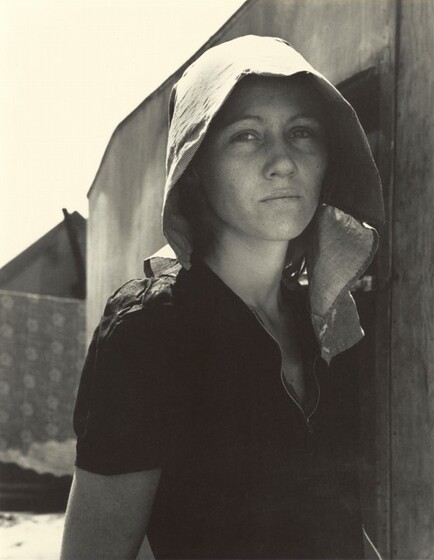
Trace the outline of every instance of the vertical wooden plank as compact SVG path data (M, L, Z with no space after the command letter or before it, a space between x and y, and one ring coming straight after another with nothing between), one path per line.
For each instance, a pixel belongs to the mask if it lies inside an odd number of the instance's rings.
M390 558L391 554L391 452L390 445L391 427L390 423L391 411L390 395L391 391L391 362L390 358L391 310L391 299L390 280L392 273L392 249L393 200L395 141L395 99L394 94L396 86L396 34L397 6L396 1L390 6L389 19L389 44L384 50L379 61L380 87L380 133L378 143L378 157L377 162L382 180L386 217L386 223L380 231L380 244L376 262L377 271L375 318L375 360L372 402L375 408L374 415L375 420L374 453L374 465L373 474L375 485L374 491L375 499L376 525L372 536L383 557Z
M389 46L381 54L376 66L379 78L379 119L379 130L369 138L375 148L374 155L382 178L386 215L386 222L380 231L380 245L376 259L368 272L375 276L374 292L360 294L356 299L366 335L360 347L360 382L362 405L362 440L364 461L362 467L362 496L365 528L384 558L390 558L390 464L391 460L390 447L390 381L391 377L390 350L391 302L390 280L391 274L392 254L393 190L395 115L394 107L395 73L394 25L396 12L396 4L390 5L389 24L393 29Z
M387 29L388 42L379 55L375 65L379 81L379 129L369 140L374 148L374 155L382 178L386 217L386 222L380 231L380 246L375 262L370 268L369 273L375 276L374 292L360 295L358 300L362 323L366 333L365 339L360 347L360 359L362 411L362 437L364 461L362 468L362 496L365 528L384 559L391 557L391 451L390 447L391 429L390 423L391 413L391 362L390 358L391 334L391 296L390 281L392 272L392 239L395 138L396 39L397 4L395 0L387 5L387 17L384 24Z
M430 0L402 0L400 4L400 27L396 135L396 163L394 205L392 311L392 393L391 397L392 447L392 558L434 559L434 455L433 451L434 421L434 293L433 288L434 266L434 229L433 225L434 195L434 80L432 59L434 50L434 2Z

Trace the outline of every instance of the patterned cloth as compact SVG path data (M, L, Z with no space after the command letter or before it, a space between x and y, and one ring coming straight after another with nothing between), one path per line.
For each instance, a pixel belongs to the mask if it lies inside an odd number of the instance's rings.
M54 474L66 474L72 471L74 455L74 436L72 426L72 415L76 392L85 354L85 302L78 300L0 290L0 461L13 462L40 472L50 472Z

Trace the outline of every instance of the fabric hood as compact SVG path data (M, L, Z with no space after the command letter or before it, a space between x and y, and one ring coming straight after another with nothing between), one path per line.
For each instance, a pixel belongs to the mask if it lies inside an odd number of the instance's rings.
M377 249L378 237L375 228L385 220L379 175L371 154L368 142L354 110L333 85L310 65L302 56L281 38L249 36L238 38L211 48L189 66L172 90L169 109L169 129L166 166L167 172L162 220L164 233L180 264L188 270L193 249L190 226L179 210L179 181L204 139L211 122L236 85L243 77L251 74L268 76L289 77L301 72L311 74L313 84L324 97L330 110L333 134L333 151L329 176L315 219L312 238L306 257L310 310L314 330L321 348L322 357L328 362L334 356L355 344L363 335L355 305L350 290L369 265Z

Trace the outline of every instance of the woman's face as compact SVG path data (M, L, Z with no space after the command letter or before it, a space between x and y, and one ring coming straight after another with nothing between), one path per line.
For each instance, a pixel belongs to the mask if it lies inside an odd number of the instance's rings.
M299 77L287 78L276 78L252 76L240 81L214 120L195 160L194 166L210 211L213 237L229 233L243 238L277 241L288 241L298 236L310 222L316 210L327 165L327 143L321 110L322 106L319 96L306 80Z

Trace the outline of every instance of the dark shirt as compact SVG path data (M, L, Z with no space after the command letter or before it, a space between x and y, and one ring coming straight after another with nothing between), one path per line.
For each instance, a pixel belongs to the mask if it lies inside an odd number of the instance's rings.
M357 377L349 351L333 359L329 368L320 357L310 322L304 293L286 290L286 301L297 325L307 376L316 376L320 388L318 405L309 420L283 387L281 376L281 358L279 348L251 311L210 269L200 262L188 270L175 271L157 279L129 282L111 298L92 342L81 381L74 418L77 435L77 467L105 475L159 468L163 469L148 530L149 540L156 558L312 558L363 558L362 531L357 475L358 431Z

